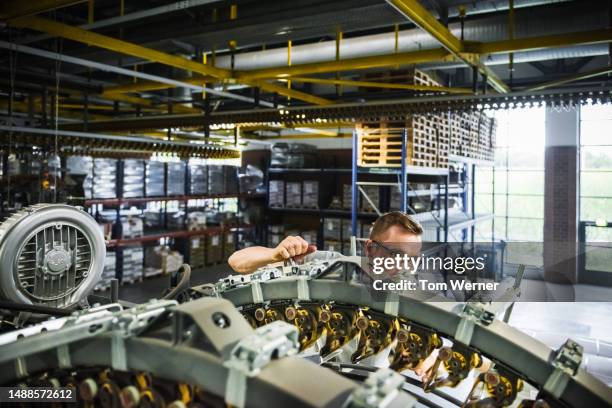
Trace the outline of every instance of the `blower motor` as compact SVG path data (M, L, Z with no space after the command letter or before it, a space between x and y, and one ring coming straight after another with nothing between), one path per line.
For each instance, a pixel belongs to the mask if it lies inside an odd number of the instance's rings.
M15 213L0 224L0 298L16 302L49 306L59 308L69 308L82 302L101 278L106 252L106 248L102 231L94 219L82 209L62 204L38 204L21 210Z

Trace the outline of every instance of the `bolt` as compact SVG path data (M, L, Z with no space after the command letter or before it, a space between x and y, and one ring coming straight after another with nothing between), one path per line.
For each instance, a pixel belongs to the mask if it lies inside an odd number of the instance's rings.
M356 323L357 327L361 330L364 330L368 328L369 326L369 322L368 318L364 316L360 316L356 321Z
M285 316L287 319L288 320L293 320L296 318L297 312L295 308L290 306L285 309Z
M98 392L98 386L95 380L91 378L87 378L80 383L78 388L81 398L85 401L91 402L96 396Z
M330 321L331 319L331 315L330 311L324 309L320 311L319 315L319 319L322 323L326 323Z
M131 385L123 388L120 393L119 396L122 408L133 408L137 407L140 401L140 394L138 390L135 386Z
M255 312L255 319L258 321L263 321L265 317L266 314L264 309L262 308L258 308Z

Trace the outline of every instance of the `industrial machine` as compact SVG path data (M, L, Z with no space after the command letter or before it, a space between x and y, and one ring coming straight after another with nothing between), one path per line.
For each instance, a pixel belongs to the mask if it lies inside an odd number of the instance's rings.
M9 318L11 325L22 325L25 319L35 319L37 314L52 315L54 310L81 308L87 307L87 297L98 281L102 272L106 248L102 233L98 225L92 217L84 211L72 206L57 204L38 204L21 210L13 214L0 224L0 310L10 310L9 315L17 315L17 320ZM15 312L29 312L20 315Z
M31 208L13 216L1 226L1 289L5 319L21 307L37 307L71 311L67 316L35 322L19 318L17 328L0 334L0 386L66 388L76 392L79 406L124 407L279 407L575 407L612 407L612 390L581 368L583 347L570 339L555 351L498 319L506 310L502 302L447 302L429 293L374 293L363 283L359 257L343 257L304 264L262 269L251 275L230 276L216 283L189 287L189 267L183 267L162 299L139 305L109 302L88 307L85 297L98 278L105 247L95 224L83 211L59 204ZM511 285L503 299L512 299L518 288Z

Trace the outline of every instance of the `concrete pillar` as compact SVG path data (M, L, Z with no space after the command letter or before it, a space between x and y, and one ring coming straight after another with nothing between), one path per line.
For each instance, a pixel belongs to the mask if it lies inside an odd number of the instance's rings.
M578 235L579 161L579 132L580 122L579 109L557 111L552 109L547 109L545 123L545 185L544 220L544 276L547 281L563 283L576 283L578 276L578 265L577 261L578 245L577 240Z

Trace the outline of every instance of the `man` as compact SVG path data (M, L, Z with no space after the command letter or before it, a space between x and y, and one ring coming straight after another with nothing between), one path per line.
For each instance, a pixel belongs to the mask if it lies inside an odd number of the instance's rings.
M263 266L281 263L292 258L296 262L310 261L316 259L330 259L341 255L337 252L323 251L317 251L316 246L310 244L298 236L288 236L274 248L259 247L250 247L234 252L227 261L234 271L243 274L248 274ZM394 248L400 248L397 252L401 252L401 247L419 245L421 241L421 235L423 231L420 225L409 216L399 211L394 211L385 214L378 218L373 226L368 240L365 245L366 256L392 257L395 252Z

